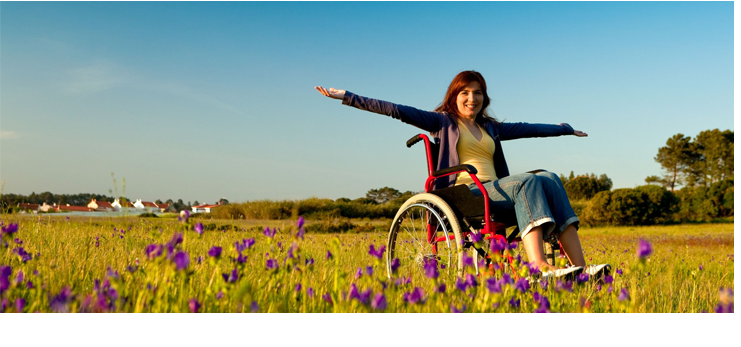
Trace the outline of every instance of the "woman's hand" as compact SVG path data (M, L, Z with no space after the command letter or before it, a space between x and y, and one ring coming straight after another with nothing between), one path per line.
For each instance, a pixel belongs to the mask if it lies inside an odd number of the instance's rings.
M580 137L586 137L589 135L586 133L581 131L575 130L574 131L574 135ZM558 125L565 126L571 126L566 123L561 123Z
M321 93L322 95L335 99L343 99L346 91L344 90L339 90L334 88L330 88L327 90L326 88L319 86L315 86L315 89Z

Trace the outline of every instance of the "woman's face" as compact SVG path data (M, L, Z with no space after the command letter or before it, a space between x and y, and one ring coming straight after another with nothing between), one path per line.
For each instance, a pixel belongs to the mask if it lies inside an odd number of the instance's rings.
M475 119L476 115L480 112L483 104L484 98L483 92L479 83L475 81L472 81L463 88L458 94L456 103L459 115L464 118Z

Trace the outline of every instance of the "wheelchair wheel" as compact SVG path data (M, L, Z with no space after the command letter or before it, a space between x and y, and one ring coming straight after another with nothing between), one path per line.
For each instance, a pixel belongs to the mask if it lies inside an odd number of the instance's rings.
M400 276L409 277L415 277L424 276L424 265L426 260L436 259L441 273L451 273L451 269L462 270L461 228L455 214L446 202L438 196L427 193L423 193L414 196L407 200L399 209L392 223L387 244L387 275L391 277L391 263L395 258L399 258L400 266L398 271Z

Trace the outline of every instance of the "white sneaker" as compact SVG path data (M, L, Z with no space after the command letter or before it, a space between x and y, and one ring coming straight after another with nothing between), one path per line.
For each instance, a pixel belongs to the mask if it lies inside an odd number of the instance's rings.
M584 272L590 275L590 278L599 279L611 273L611 266L608 264L601 264L597 265L588 265L584 268Z
M580 274L584 271L584 267L572 266L571 267L549 271L543 272L542 278L546 279L557 278L561 278L565 280L574 280Z

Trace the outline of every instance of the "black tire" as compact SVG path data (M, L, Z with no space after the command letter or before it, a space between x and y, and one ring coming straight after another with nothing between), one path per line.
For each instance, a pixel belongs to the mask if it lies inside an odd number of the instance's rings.
M392 223L387 244L388 250L386 260L388 277L392 276L391 263L395 257L400 259L399 276L424 277L424 260L433 257L437 258L440 272L450 273L454 267L459 273L462 269L461 229L455 214L446 202L438 196L427 193L422 193L409 198L399 209ZM427 218L435 226L434 235L438 237L453 234L455 239L437 243L437 254L434 254L432 244L427 241Z

